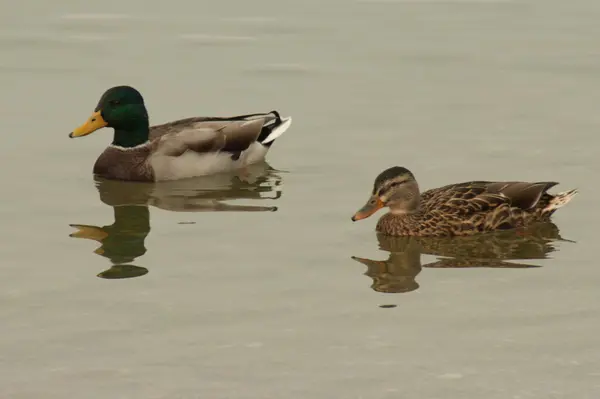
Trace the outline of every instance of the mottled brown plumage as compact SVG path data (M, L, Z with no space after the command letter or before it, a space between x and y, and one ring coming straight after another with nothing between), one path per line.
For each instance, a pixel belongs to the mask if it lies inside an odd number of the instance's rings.
M464 236L500 230L512 229L529 225L533 223L549 221L555 210L569 202L578 191L572 190L554 195L547 192L557 182L501 182L475 181L453 184L420 193L417 182L411 172L401 167L395 167L382 172L375 181L372 196L365 206L354 215L353 220L358 220L369 216L384 206L390 207L391 211L380 218L376 228L378 232L394 236Z

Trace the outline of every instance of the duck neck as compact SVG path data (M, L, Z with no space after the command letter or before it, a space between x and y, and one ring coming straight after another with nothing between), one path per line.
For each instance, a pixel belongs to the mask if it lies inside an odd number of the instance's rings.
M407 209L390 209L390 210L389 214L397 218L400 218L413 220L420 219L422 216L422 210L419 206L419 208Z
M422 220L422 212L420 211L409 213L395 213L391 211L381 217L376 226L376 230L385 234L394 236L411 235L411 233L418 230Z
M147 142L149 137L149 129L148 125L141 125L134 128L130 128L126 130L120 129L115 128L112 145L121 147L130 148L138 146Z

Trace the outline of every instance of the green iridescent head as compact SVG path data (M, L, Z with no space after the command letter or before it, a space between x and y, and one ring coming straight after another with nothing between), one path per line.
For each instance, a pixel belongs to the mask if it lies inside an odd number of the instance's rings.
M109 89L102 95L93 113L84 124L73 130L68 136L72 138L86 136L104 127L112 127L115 131L113 144L118 146L129 147L135 146L148 141L149 125L149 119L142 95L135 88L128 86L117 86Z

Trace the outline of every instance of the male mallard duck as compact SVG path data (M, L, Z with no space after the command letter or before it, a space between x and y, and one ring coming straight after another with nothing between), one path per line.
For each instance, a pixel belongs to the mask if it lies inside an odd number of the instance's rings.
M407 168L395 166L382 172L375 180L371 198L352 218L353 221L367 218L381 208L387 206L391 211L380 218L376 227L376 231L393 236L463 236L499 230L505 230L526 226L536 222L548 222L555 210L565 205L577 194L577 190L571 190L553 195L546 192L558 182L501 182L475 181L453 184L420 193L418 185L412 173Z
M142 95L134 88L127 86L116 86L106 91L102 96L94 112L86 122L69 134L69 137L82 137L104 127L112 127L114 131L113 141L98 158L93 169L94 174L110 179L137 181L150 181L173 180L206 175L238 169L263 160L274 140L283 134L291 125L291 118L281 118L277 110L267 113L236 116L228 118L208 117L193 117L150 127L148 116Z

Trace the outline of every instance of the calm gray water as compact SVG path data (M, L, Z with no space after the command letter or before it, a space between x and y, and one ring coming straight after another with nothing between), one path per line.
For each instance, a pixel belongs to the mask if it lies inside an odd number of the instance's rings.
M44 2L27 0L0 4L1 207L0 246L0 398L451 398L597 398L600 394L600 300L597 238L600 104L600 1L455 0L207 1L175 0L163 2L108 0L98 3L63 0ZM153 124L194 115L230 115L276 109L294 118L293 125L273 147L267 162L243 180L233 176L209 178L154 187L93 180L92 163L111 139L109 129L75 141L66 135L87 118L104 90L116 84L132 84L144 94ZM378 216L353 224L349 217L365 202L376 174L394 164L412 169L424 189L471 179L556 180L560 189L578 187L581 193L546 226L526 236L462 243L379 240L373 230Z

